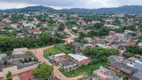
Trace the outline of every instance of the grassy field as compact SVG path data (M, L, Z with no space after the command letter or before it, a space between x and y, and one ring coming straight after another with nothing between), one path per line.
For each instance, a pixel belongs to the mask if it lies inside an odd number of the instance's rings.
M90 64L86 66L83 66L79 68L78 69L73 71L65 72L63 68L58 69L67 77L73 77L78 76L82 74L86 74L87 76L91 76L93 72L94 71L98 69L99 69L100 66L107 65L107 63L99 63L95 64Z
M66 49L65 46L66 45L60 45L62 46L58 46L63 50L62 52L61 50L55 47L49 49L44 51L44 56L47 56L45 57L49 56L62 53L64 52L63 51L66 52L66 54L72 53L71 52L71 51Z
M44 56L47 57L53 55L62 53L63 52L55 47L54 47L52 48L51 48L47 50L44 51Z

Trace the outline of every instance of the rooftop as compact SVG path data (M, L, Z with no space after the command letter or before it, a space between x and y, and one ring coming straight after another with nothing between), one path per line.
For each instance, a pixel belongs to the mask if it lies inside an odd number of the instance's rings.
M16 52L19 51L27 51L29 49L27 48L16 48L12 51Z
M62 54L57 54L53 56L56 57L62 56L67 54L64 53L60 53Z
M90 59L87 57L82 55L76 54L68 54L68 55L78 61L83 61L81 60Z
M23 80L29 80L35 77L33 76L32 71L32 70L29 71L27 71L19 74L20 79Z
M127 64L117 62L113 62L111 65L111 66L116 68L121 71L126 72L124 73L131 74L134 70L135 69L131 67L126 65Z

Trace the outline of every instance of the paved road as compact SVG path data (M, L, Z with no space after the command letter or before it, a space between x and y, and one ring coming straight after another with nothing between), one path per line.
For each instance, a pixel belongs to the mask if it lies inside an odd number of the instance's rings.
M54 66L45 58L44 58L43 54L44 56L44 52L43 51L47 49L49 49L55 46L54 45L50 46L41 48L33 49L30 51L34 52L34 53L38 59L39 61L44 62L49 65L54 67L54 71L53 72L56 77L62 80L76 80L82 77L84 76L82 75L75 77L69 78L63 75L58 69L58 67ZM64 40L71 40L77 37L78 36L73 35L66 27L65 32L68 32L66 33L70 34L71 37Z

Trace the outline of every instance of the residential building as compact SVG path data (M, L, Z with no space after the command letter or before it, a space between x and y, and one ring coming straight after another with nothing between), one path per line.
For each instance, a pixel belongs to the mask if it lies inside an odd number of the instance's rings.
M116 62L112 62L114 63L111 63L110 69L114 71L119 73L122 72L126 77L130 78L131 74L132 76L134 72L134 68L131 67L126 65L127 64Z

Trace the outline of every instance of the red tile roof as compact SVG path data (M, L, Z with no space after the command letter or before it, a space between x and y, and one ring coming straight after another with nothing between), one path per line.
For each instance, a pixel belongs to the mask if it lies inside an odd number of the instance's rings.
M33 73L32 75L32 70L28 71L27 71L19 74L20 79L23 80L28 80L34 78Z
M135 42L126 42L127 45L135 45L137 43Z
M3 77L0 77L0 80L4 80Z

